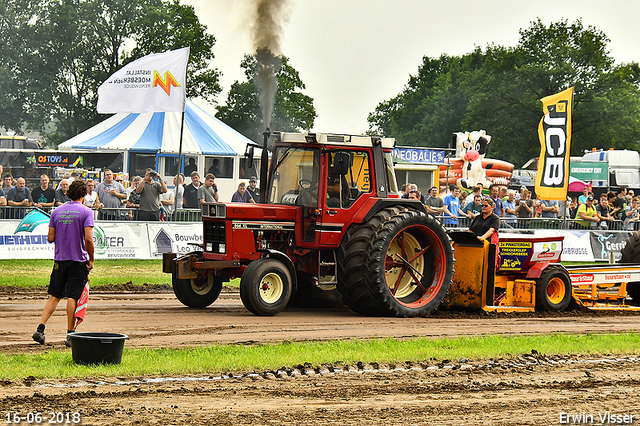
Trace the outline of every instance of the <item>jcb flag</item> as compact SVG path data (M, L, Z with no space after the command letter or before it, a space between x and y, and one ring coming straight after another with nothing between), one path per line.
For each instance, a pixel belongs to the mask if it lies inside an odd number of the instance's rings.
M538 127L538 132L541 148L539 164L536 179L535 191L540 198L546 200L566 200L569 178L570 144L571 140L573 97L573 86L565 91L541 99L545 115L541 120Z

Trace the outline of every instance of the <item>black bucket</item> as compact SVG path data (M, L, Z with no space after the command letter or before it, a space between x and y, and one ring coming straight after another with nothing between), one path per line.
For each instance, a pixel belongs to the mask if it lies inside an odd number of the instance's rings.
M83 365L92 364L120 364L121 362L125 340L129 339L127 335L114 333L80 332L82 333L74 333L70 335L71 342L72 356L74 363Z

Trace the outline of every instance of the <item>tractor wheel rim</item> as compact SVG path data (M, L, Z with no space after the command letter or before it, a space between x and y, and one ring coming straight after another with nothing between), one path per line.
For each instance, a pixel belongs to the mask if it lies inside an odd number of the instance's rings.
M261 298L267 303L272 304L278 301L282 295L284 291L284 285L282 279L278 274L274 273L269 273L264 276L260 282L260 287L259 289Z
M198 276L198 278L191 280L191 285L192 289L196 294L200 295L204 295L208 294L211 290L214 282L213 275L209 273L206 277Z
M550 303L557 304L561 303L565 296L565 283L561 278L555 277L550 280L547 286L547 297Z
M431 302L438 293L442 286L446 272L446 257L443 244L439 237L428 227L419 225L405 228L395 235L387 251L385 261L385 278L390 292L399 303L412 308L419 307ZM401 300L417 291L422 292L414 301L406 303ZM410 231L419 231L427 240L424 246ZM429 270L427 263L427 257L431 253L434 259L433 271ZM423 276L429 274L429 280L424 280ZM420 282L416 284L416 277Z

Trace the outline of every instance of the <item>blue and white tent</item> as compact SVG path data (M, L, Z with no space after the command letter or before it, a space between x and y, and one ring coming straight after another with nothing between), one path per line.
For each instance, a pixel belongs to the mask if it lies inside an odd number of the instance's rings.
M77 150L151 152L171 154L178 154L180 137L181 112L159 112L157 113L122 113L116 114L96 125L59 145L60 150L73 149ZM194 154L232 156L244 154L247 143L253 142L225 124L214 116L212 112L206 110L187 99L183 135L182 154Z

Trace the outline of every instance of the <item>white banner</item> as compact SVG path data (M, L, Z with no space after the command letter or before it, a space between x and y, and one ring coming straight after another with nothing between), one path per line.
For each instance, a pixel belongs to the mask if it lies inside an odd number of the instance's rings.
M174 252L180 254L184 254L195 250L197 246L192 244L202 244L203 223L176 223L166 222L148 223L122 222L102 222L96 221L93 231L93 236L96 259L150 259L161 258L163 252ZM10 221L0 221L0 259L54 259L54 245L47 242L48 224L42 224L36 227L33 232L22 232L14 234L20 221L15 219Z
M0 223L0 259L54 259L54 245L47 242L48 224L42 224L38 226L31 232L22 232L14 234L21 220L12 220L8 221L2 220Z
M197 248L196 244L202 244L203 228L202 223L173 222L138 223L134 222L106 222L96 221L93 233L96 259L112 259L123 258L152 259L161 258L163 252L174 252L180 254L189 253ZM629 233L615 233L568 230L535 230L535 236L564 236L562 256L562 261L583 262L593 262L597 260L608 260L610 251L615 251L617 259ZM0 225L0 259L54 259L54 245L47 242L48 224L42 224L35 228L33 232L22 232L14 234L20 220L1 220Z
M151 258L162 258L162 253L169 252L173 252L179 254L185 254L195 250L198 247L192 244L202 244L203 240L203 227L202 223L181 223L160 222L156 223L147 223L150 252Z
M536 230L535 234L541 236L556 236L560 235L564 236L563 247L563 251L561 257L562 261L579 262L594 262L595 260L590 241L590 233L587 231L567 231L545 230Z
M189 47L180 49L149 55L134 61L128 64L109 77L98 89L98 96L97 109L98 113L134 113L157 112L183 112L186 100L186 71L189 54Z
M120 258L135 259L149 259L153 257L150 254L148 232L146 224L141 224L121 222L100 222L96 221L93 231L93 235L95 254L95 259L116 259Z

